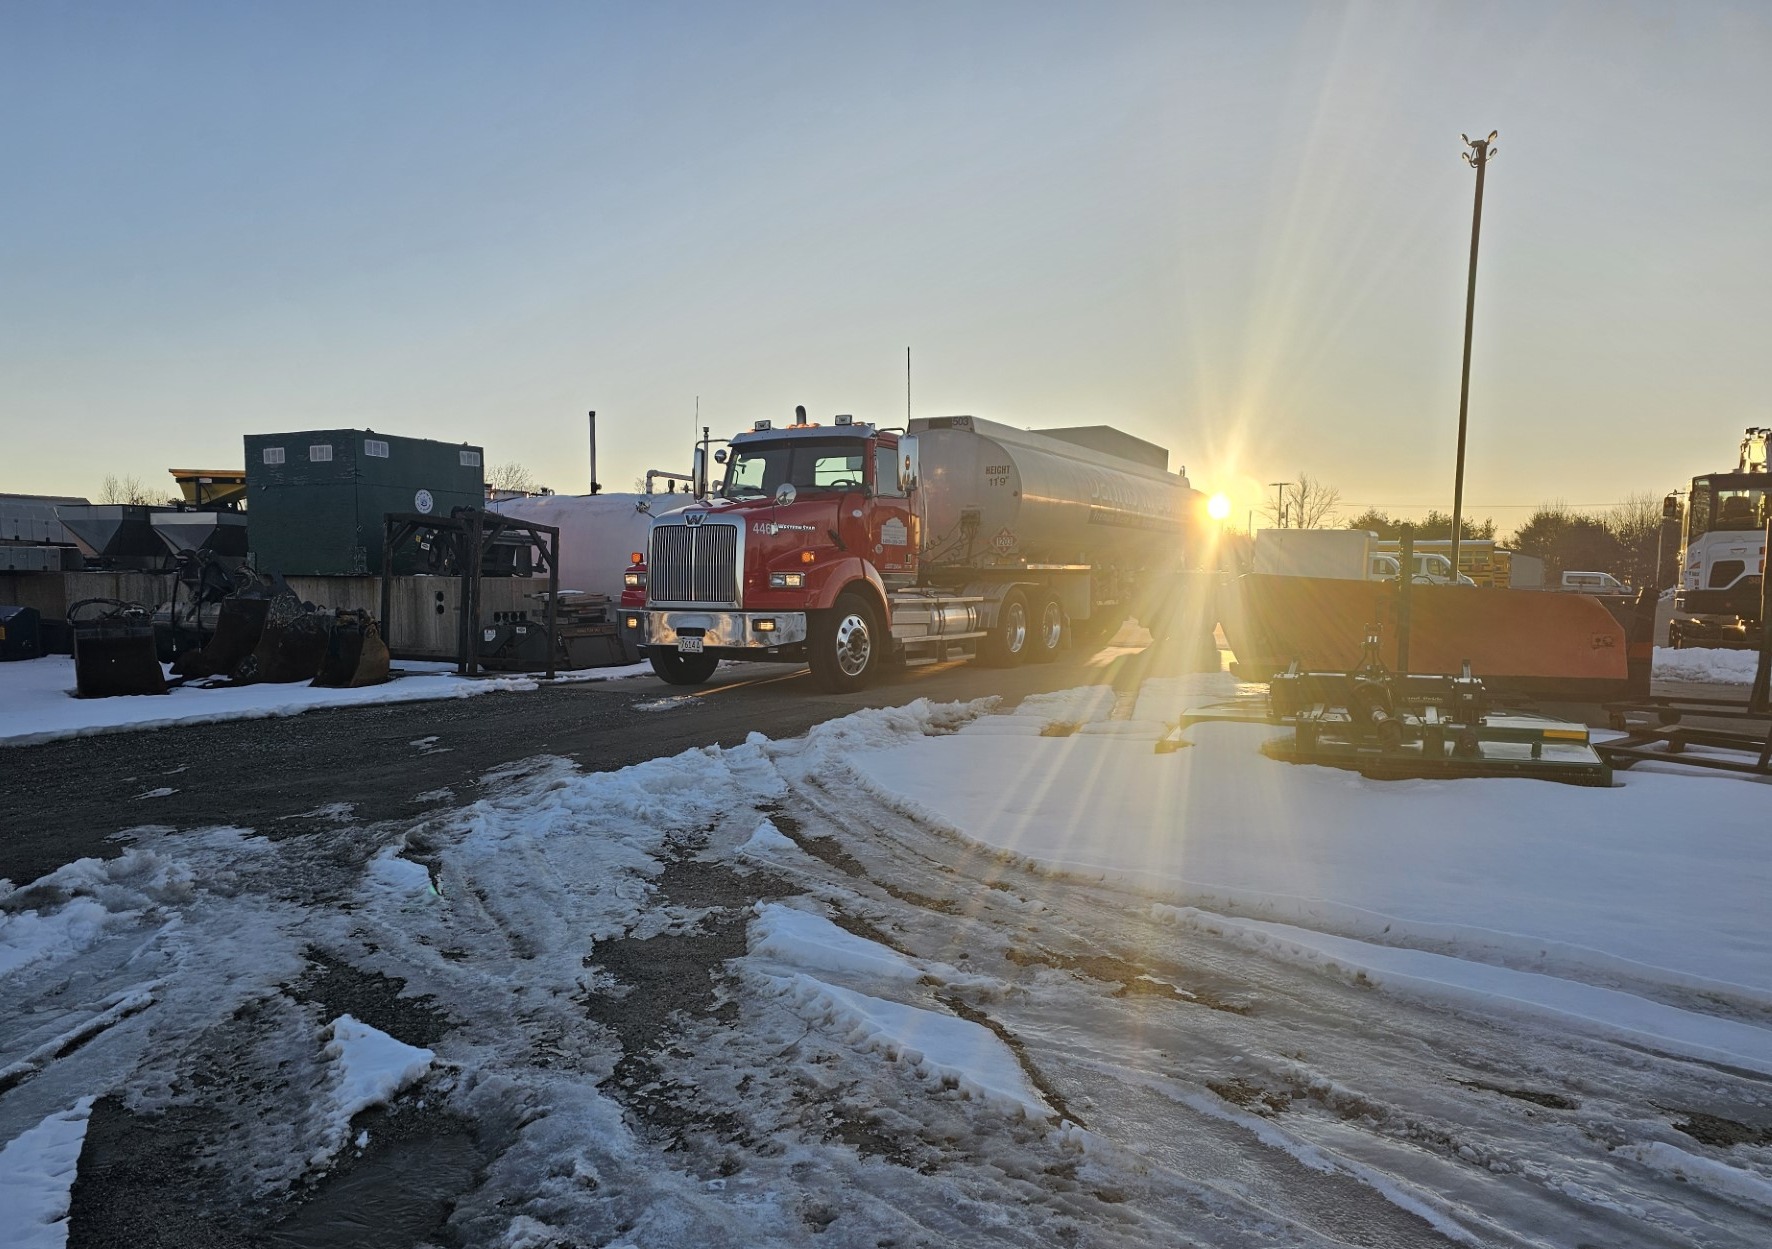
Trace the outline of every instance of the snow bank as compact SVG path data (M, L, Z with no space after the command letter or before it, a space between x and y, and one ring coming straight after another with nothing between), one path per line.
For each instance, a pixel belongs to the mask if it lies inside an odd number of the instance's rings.
M796 844L782 833L769 819L765 818L757 827L749 839L737 848L741 854L764 854L772 852L798 850Z
M850 1046L908 1065L918 1077L1031 1117L1042 1118L1052 1114L1001 1039L982 1025L931 1010L890 1001L836 986L800 973L784 986L802 1017L826 1028Z
M27 968L34 973L77 956L119 924L131 924L143 909L157 902L177 902L189 897L194 887L190 868L168 861L150 851L133 848L113 860L79 859L22 888L0 880L0 981Z
M850 933L826 918L778 904L759 904L751 935L750 953L776 959L809 970L890 982L915 983L924 974L908 958L880 944Z
M82 1097L72 1108L53 1114L0 1148L0 1222L13 1249L63 1249L67 1242L71 1190L84 1140L93 1097Z
M469 697L493 692L537 689L539 681L527 676L465 678L434 664L381 685L350 689L315 688L305 684L259 684L228 688L177 687L167 694L80 699L71 696L76 684L72 658L50 655L40 659L0 665L0 746L29 744L91 734L233 720L290 716L317 709ZM593 679L575 673L573 679ZM402 670L417 666L401 663Z
M1750 685L1754 677L1759 656L1756 651L1715 648L1681 648L1655 647L1652 672L1655 679L1714 683Z
M432 1050L410 1046L345 1014L333 1021L325 1054L337 1067L332 1094L334 1111L342 1127L361 1110L386 1103L429 1071L436 1056Z

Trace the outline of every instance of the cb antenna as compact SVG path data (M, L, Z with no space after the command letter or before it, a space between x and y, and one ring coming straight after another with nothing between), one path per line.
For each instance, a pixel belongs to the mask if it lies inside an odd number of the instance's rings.
M907 345L906 354L906 384L907 406L907 429L911 418L911 348Z

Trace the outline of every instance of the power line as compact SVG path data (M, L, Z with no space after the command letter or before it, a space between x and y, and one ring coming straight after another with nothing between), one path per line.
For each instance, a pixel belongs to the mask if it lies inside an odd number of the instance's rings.
M1566 503L1558 501L1542 501L1535 503L1467 503L1466 507L1492 510L1517 509L1528 509L1567 510L1620 507L1633 504L1630 499L1611 502L1595 503ZM1340 510L1355 508L1388 508L1422 510L1438 510L1444 504L1432 502L1385 503L1381 502L1343 502L1339 504Z

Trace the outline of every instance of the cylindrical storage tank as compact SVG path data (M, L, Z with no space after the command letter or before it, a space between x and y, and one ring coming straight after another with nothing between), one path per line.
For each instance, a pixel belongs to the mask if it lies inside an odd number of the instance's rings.
M913 422L911 432L918 438L919 482L924 501L923 558L928 563L976 566L995 564L1079 564L1133 568L1180 564L1200 497L1181 476L1053 438L973 418L931 418ZM971 513L979 518L972 538L966 536Z

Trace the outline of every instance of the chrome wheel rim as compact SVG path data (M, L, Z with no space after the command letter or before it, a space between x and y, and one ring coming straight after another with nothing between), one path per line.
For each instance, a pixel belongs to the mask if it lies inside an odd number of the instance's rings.
M1063 623L1063 614L1058 602L1048 602L1043 609L1041 623L1041 638L1044 648L1049 651L1058 649L1062 641Z
M842 619L836 631L836 658L839 669L847 676L852 678L861 675L867 668L871 652L871 639L866 621L857 614L851 613Z
M1023 604L1018 602L1010 605L1006 611L1003 624L1003 640L1005 648L1010 654L1018 654L1022 652L1026 643L1028 631L1027 612Z

